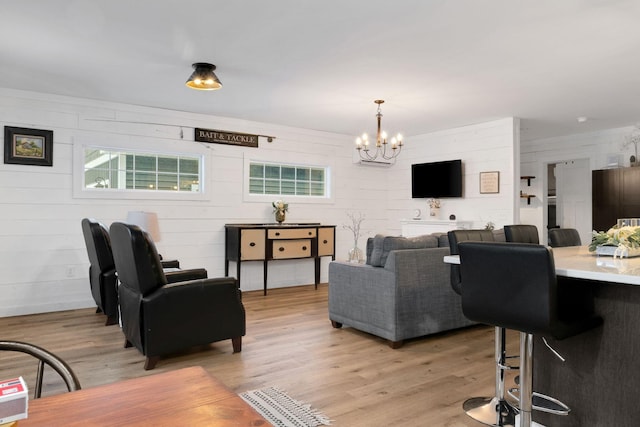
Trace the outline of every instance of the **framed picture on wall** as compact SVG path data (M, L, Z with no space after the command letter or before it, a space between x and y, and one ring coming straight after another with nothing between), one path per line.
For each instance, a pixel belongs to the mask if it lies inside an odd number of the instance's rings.
M15 164L45 166L52 166L53 152L53 131L46 130L22 128L5 126L4 141L4 164Z
M490 171L488 172L480 172L480 194L492 194L499 193L499 171Z

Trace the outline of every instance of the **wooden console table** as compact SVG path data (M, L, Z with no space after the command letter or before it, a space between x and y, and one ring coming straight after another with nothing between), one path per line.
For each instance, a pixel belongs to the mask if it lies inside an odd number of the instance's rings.
M118 382L68 393L59 394L29 401L28 418L18 421L19 427L36 426L172 426L267 426L271 425L239 396L213 377L201 367L197 366Z
M314 258L315 262L315 284L316 290L320 279L320 262L322 256L330 256L335 260L335 226L316 223L300 223L296 224L225 224L225 275L229 275L229 262L233 260L236 264L236 278L240 287L241 263L245 261L263 261L263 294L267 294L268 261L275 260Z

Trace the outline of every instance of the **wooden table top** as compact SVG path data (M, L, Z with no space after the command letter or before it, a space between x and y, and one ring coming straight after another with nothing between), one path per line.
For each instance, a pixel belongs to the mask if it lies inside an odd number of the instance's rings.
M201 367L197 366L133 379L29 401L28 418L18 421L19 427L42 426L204 426L216 427L231 426L271 426L268 422L235 393L213 377Z

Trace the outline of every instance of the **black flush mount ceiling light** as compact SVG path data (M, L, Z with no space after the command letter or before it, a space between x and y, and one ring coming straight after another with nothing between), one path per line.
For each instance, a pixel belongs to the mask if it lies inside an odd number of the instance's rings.
M216 90L222 87L222 84L214 72L216 66L209 63L194 63L192 64L194 71L186 82L186 86L198 90Z

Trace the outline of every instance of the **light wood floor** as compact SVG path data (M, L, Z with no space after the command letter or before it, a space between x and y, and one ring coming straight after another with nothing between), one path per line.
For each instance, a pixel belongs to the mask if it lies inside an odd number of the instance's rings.
M464 414L461 407L464 400L470 397L492 395L494 390L493 365L493 327L478 326L408 341L401 349L391 350L382 339L348 328L332 329L327 314L327 284L315 289L311 286L270 290L265 298L260 291L243 293L247 319L247 331L241 353L233 354L230 340L216 343L204 348L162 359L153 371L143 371L143 357L135 348L123 348L124 338L118 326L104 326L104 316L87 309L0 319L1 339L26 341L42 346L59 355L71 365L84 388L195 365L202 366L236 392L271 386L281 387L294 398L308 402L335 421L333 425L346 427L429 426L481 426ZM0 380L22 374L28 381L35 376L35 364L26 356L3 353L0 357ZM60 385L55 373L46 372L45 391L56 392ZM507 337L511 354L517 352L517 335Z

